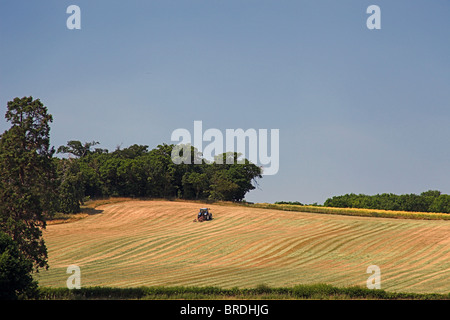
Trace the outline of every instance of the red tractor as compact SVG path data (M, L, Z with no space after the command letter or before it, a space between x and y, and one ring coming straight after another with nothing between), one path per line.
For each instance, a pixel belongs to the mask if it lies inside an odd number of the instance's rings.
M212 214L209 210L211 209L207 208L201 208L198 213L197 220L199 222L207 221L212 220Z

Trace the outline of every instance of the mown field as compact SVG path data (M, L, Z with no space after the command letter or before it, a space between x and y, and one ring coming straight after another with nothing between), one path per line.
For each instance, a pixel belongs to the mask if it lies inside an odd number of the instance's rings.
M392 292L437 293L446 294L450 292L450 220L401 219L365 217L288 211L261 208L177 201L127 201L101 205L90 211L86 217L64 223L49 224L43 234L48 248L50 270L38 273L37 279L42 287L65 287L68 276L65 271L69 265L78 265L81 269L81 287L101 286L126 288L146 286L186 286L232 288L255 288L263 284L272 287L291 287L301 284L324 283L338 287L365 286L369 276L366 272L368 265L378 265L381 270L381 289ZM205 206L211 208L215 220L201 223L193 221L199 208Z

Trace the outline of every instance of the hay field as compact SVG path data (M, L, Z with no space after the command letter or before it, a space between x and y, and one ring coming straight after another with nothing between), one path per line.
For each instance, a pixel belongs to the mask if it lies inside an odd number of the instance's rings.
M129 201L102 205L96 208L100 212L75 221L47 226L44 236L48 249L50 270L38 273L37 278L41 286L65 287L68 276L65 271L69 265L78 265L81 269L81 286L109 286L126 287L149 286L208 286L249 288L262 284L277 287L301 284L326 283L337 286L366 286L367 275L366 270L369 265L378 265L381 270L381 288L388 291L426 293L450 293L450 221L418 220L347 216L263 209L239 206L205 205L193 202L171 201ZM212 209L214 220L200 223L193 221L199 208L205 206Z

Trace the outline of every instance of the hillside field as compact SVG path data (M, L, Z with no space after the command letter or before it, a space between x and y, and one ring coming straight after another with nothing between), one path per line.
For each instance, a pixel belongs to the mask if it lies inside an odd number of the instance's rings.
M232 205L207 205L194 202L156 201L130 201L110 203L99 206L84 218L64 223L49 224L43 234L49 253L49 270L39 272L36 277L42 287L65 287L68 276L66 272L68 265L78 265L81 269L81 286L135 287L142 286L206 286L250 288L263 284L274 287L286 287L301 284L325 283L336 286L366 286L366 281L370 275L366 271L369 265L378 265L381 270L381 288L387 291L425 293L450 293L450 220L420 220L365 217L285 211ZM205 222L193 222L200 207L210 207L215 219Z

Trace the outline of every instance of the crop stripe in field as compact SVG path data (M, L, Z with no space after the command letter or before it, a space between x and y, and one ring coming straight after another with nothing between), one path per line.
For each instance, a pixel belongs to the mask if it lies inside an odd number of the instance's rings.
M162 285L211 285L225 287L246 287L264 283L277 286L323 281L341 285L364 284L368 276L365 272L368 264L378 264L382 269L383 284L392 289L425 288L437 288L441 291L447 289L441 280L450 275L448 258L450 247L441 237L450 227L446 221L386 219L302 213L236 206L213 206L214 221L193 224L199 205L195 203L144 201L131 201L96 208L104 212L65 225L50 225L44 236L48 238L50 273L43 272L40 278L46 285L66 283L65 265L81 263L84 285L133 286ZM429 238L421 240L421 231L430 234Z
M163 249L166 249L162 251L168 251L170 255L171 254L173 253L173 249L170 253L170 250L168 249L172 249L175 247L172 244L172 243L165 242L163 246L162 247L166 246L168 247ZM179 242L179 239L174 239L172 242L176 243ZM199 237L203 237L202 233L196 236ZM109 252L111 252L116 249L114 248L112 248ZM153 250L154 253L155 251L155 254L158 254L157 250ZM160 255L158 260L162 259ZM123 258L122 256L121 258ZM134 258L136 258L135 256Z
M450 256L450 251L439 252L440 248L435 248L433 249L429 248L425 248L414 252L416 253L409 258L411 259L404 259L399 261L399 264L392 266L392 268L408 270L419 272L433 264L437 264L439 266L443 265L436 261L436 253L439 253L440 257ZM402 274L397 274L390 276L393 280L397 278L402 278ZM448 257L445 265L450 266L449 258ZM420 255L424 251L428 253L424 256Z
M303 251L312 252L327 252L332 251L331 246L339 240L333 237L343 231L341 229L347 229L339 226L329 230L325 230L321 232L307 238L302 238L302 241L294 247L294 252L299 249L303 249ZM308 258L303 259L301 263L306 263L312 259L316 259L321 256L314 255ZM352 231L346 230L345 234Z
M424 274L420 274L419 271L427 269L431 266L436 265L435 267L438 267L437 263L438 263L437 259L442 260L445 256L450 257L447 251L442 252L441 248L428 246L418 250L414 247L402 249L400 254L396 255L394 260L391 259L389 263L384 263L383 268L383 275L385 279L389 279L389 282L404 283L412 282L420 279L418 277L424 277ZM415 242L417 238L423 236L418 233L410 233L408 237L407 234L401 243L397 243L398 237L394 239L395 241L392 245L400 251L401 247L405 243L411 243ZM417 278L414 274L418 274ZM448 258L447 259L447 266L448 264ZM406 273L409 276L405 276Z
M215 238L216 237L216 233L220 233L220 231L225 230L232 236L233 232L233 228L231 228L227 225L221 229L217 230L213 233L208 233L207 236L205 235L206 231L199 233L195 236L191 236L190 239L191 240L189 246L193 247L196 246L202 246L203 243L208 243L208 250L210 254L213 253L211 249L212 245L209 244L215 244L219 251L220 249L220 242L217 242ZM170 243L164 251L167 252L163 255L159 255L159 259L163 258L165 255L169 255L173 254L175 246ZM180 250L183 250L186 245L184 242L184 246L181 242L177 244ZM227 234L223 232L221 232L222 236ZM155 254L159 254L156 251Z
M264 241L259 240L256 244L253 242L246 246L241 248L235 252L233 256L226 256L228 263L236 261L242 261L242 264L236 264L240 266L244 266L246 262L248 267L250 264L252 259L258 259L261 253L267 251L267 247L271 245L266 243L271 239L264 236ZM326 230L321 230L318 234L323 234L327 232ZM318 232L315 230L311 230L312 235ZM316 235L319 237L321 235ZM250 236L253 237L255 236Z
M162 262L160 261L162 260L158 259L159 262Z
M441 283L441 286L443 290L444 288L446 283L448 283L448 275L445 274L448 273L448 265L445 269L444 266L441 270L430 273L425 275L421 274L417 277L413 279L409 279L409 282L404 282L405 284L410 286L414 286L432 281L435 282L436 278L441 281L436 281L436 283Z
M320 256L314 256L310 258L311 261L316 260L322 256L326 255L327 253L335 251L339 246L342 246L341 240L340 243L337 245L333 247L330 246L329 248L329 252L327 252L323 254ZM372 230L368 232L365 232L365 234L358 234L351 239L350 241L359 237L364 236L367 234L373 234L373 230ZM301 264L305 264L310 261L304 260L302 260ZM335 242L332 244L336 244ZM321 251L323 251L322 249ZM280 262L279 260L278 262Z

